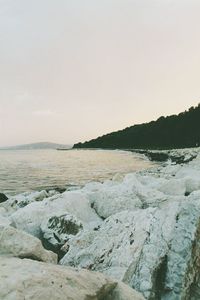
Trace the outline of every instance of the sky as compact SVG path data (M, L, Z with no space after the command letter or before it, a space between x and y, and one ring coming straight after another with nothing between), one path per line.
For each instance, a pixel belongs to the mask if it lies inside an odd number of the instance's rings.
M153 120L159 117L181 112L200 102L200 0L0 0L0 146L7 146L35 142L48 141L69 144L88 140L92 138L136 124Z

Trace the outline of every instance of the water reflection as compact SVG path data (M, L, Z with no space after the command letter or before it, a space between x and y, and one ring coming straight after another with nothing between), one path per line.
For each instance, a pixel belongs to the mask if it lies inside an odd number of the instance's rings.
M122 174L126 174L137 170L141 170L152 166L152 164L138 155L128 152L122 151L100 150L71 150L67 151L45 150L26 150L6 151L0 151L0 191L12 194L54 186L83 185L90 181L101 181L112 178L117 173Z

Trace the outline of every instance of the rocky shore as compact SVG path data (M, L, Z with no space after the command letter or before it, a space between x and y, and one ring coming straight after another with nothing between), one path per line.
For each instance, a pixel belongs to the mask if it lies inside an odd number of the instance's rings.
M39 299L84 299L127 300L131 299L166 300L196 300L200 298L200 148L152 152L148 155L166 158L160 159L161 163L153 168L143 171L129 174L122 178L116 175L112 180L108 180L103 183L91 182L79 190L60 193L53 190L22 194L8 198L1 195L0 212L0 299L4 300Z

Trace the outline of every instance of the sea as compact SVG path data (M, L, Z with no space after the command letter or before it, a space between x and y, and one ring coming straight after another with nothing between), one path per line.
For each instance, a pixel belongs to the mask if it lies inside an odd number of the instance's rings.
M74 149L65 151L51 150L0 150L0 191L8 195L14 195L25 192L47 189L51 189L56 187L60 188L73 189L79 188L89 182L93 181L102 182L108 179L112 179L117 174L123 176L128 173L146 169L151 167L152 163L147 160L144 156L127 151L113 150L85 150Z

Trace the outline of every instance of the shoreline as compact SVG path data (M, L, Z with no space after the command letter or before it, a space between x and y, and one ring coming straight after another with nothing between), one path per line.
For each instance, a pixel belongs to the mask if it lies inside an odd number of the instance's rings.
M27 241L33 237L41 241L45 250L58 255L59 263L64 268L72 267L96 271L128 285L142 294L145 299L197 299L195 295L200 295L200 291L197 280L200 276L199 265L197 261L200 254L200 226L200 148L164 150L160 153L167 154L167 158L152 168L128 174L124 178L118 177L102 182L90 182L82 188L75 191L65 191L61 193L54 191L45 191L22 194L11 197L0 205L0 226L7 230L16 230L19 235L28 234ZM7 247L7 254L17 257L21 260L22 255L10 253ZM9 245L16 244L12 235L9 241ZM30 251L36 251L29 249L29 255L25 253L22 257L30 259ZM159 151L151 151L152 155L158 155ZM0 260L2 251L0 246Z
M126 174L139 169L143 169L152 165L147 158L142 155L137 154L133 155L131 152L123 151L103 150L73 151L62 153L60 153L54 150L29 151L12 151L12 153L9 151L4 154L0 155L2 162L0 173L1 180L0 185L0 191L10 196L29 191L54 190L67 190L76 189L91 181L98 181L102 182L107 179L111 179L117 173L122 174ZM15 173L12 172L15 168Z
M199 147L193 147L189 148L182 148L172 149L174 148L168 149L137 149L129 148L131 149L119 148L73 148L68 150L94 150L123 151L141 154L143 154L151 161L162 162L166 162L167 160L171 160L172 162L179 163L186 163L190 161L190 159L193 160L197 155ZM185 159L184 154L189 152L191 149L191 157L187 159Z

